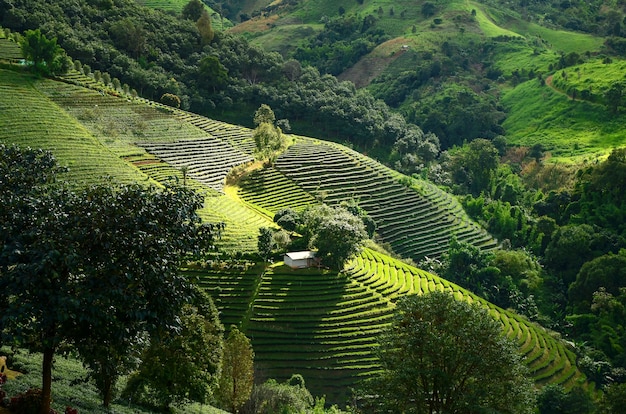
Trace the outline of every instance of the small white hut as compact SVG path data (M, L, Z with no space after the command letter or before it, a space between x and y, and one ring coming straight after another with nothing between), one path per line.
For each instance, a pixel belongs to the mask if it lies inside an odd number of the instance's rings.
M315 252L311 251L301 251L297 252L289 252L284 255L284 263L293 269L297 269L306 268L313 266L317 266L319 263L319 259L315 257Z

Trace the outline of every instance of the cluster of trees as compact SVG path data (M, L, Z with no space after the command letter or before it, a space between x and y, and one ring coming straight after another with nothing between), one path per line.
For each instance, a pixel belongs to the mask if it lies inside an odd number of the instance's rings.
M321 73L330 74L337 76L350 67L357 63L360 58L368 53L379 44L389 39L383 30L376 28L376 17L370 14L364 17L342 14L335 17L325 18L324 29L309 41L308 45L299 46L293 53L293 57L304 64L316 67Z
M65 344L72 345L89 368L102 394L104 403L108 404L117 377L135 368L131 362L142 352L147 335L155 346L165 345L168 332L181 327L179 317L185 306L195 304L198 319L183 321L214 324L206 333L220 334L214 317L202 311L215 309L178 271L183 259L189 255L209 251L222 226L201 222L195 211L202 206L202 197L184 188L168 188L161 190L134 185L108 186L100 185L76 190L56 180L61 170L49 152L0 145L0 203L4 206L0 215L0 288L7 299L0 304L0 330L3 342L38 350L44 354L42 371L43 413L49 410L53 359L56 351ZM210 365L196 364L193 368L209 375L215 374L213 358ZM209 396L196 396L203 401Z
M461 37L443 40L438 49L426 51L407 51L404 60L411 60L411 68L394 73L385 74L374 80L368 88L377 98L381 99L404 116L407 121L418 125L425 130L435 134L439 139L443 150L477 138L485 138L492 139L505 132L501 125L506 115L499 102L498 82L505 80L493 64L494 51L503 40L491 39L478 42L466 41Z
M273 110L267 104L262 104L254 115L254 123L256 127L253 134L253 138L255 142L255 157L259 159L273 160L274 156L286 148L287 144L287 140L276 120ZM289 128L289 124L287 120L279 120L285 127Z
M549 2L534 0L525 0L508 5L513 9L521 14L524 19L544 24L571 30L596 34L602 36L625 36L624 25L625 10L623 3L608 3L602 0L585 1L581 0L572 0L557 2ZM499 5L498 0L485 0L484 3Z
M318 257L324 266L341 269L347 259L359 252L367 239L373 237L376 227L374 221L355 202L333 207L323 204L309 207L299 213L290 208L282 209L275 214L274 220L281 228L280 230L261 228L258 240L259 251L265 261L273 253L283 253L287 249L299 250L308 249L316 249Z
M441 159L444 168L431 177L461 196L466 211L502 241L505 250L485 253L453 240L448 253L438 262L426 262L421 265L467 288L501 306L511 308L579 343L580 367L595 383L602 387L617 386L626 382L623 350L626 343L623 320L626 282L626 229L624 213L626 209L626 149L614 149L607 159L585 167L577 172L569 186L547 190L536 189L525 177L541 175L541 171L559 168L542 164L543 150L539 145L528 150L522 164L500 162L507 149L496 140L478 139L463 146L445 152ZM523 168L527 174L515 173ZM545 176L551 181L554 174Z

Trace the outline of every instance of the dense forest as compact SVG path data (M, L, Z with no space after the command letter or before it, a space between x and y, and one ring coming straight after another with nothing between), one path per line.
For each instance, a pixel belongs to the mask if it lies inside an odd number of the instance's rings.
M457 195L469 215L484 226L504 247L487 253L452 239L449 252L439 260L425 259L417 265L449 279L504 308L509 308L575 342L581 369L598 389L626 383L626 195L626 149L616 147L607 157L583 164L561 165L550 163L545 146L513 147L507 143L503 122L508 115L501 102L501 88L532 81L543 85L549 72L535 72L532 67L505 72L493 62L494 51L521 43L520 39L503 36L473 42L460 35L441 42L438 50L417 51L413 67L397 76L383 75L361 90L337 77L380 44L392 38L377 22L380 15L359 16L336 10L322 22L323 29L284 54L265 50L238 35L199 26L201 12L188 7L181 15L141 7L131 0L84 0L67 1L0 0L0 26L14 32L38 29L53 38L83 71L104 73L147 99L160 100L166 93L179 96L182 108L214 118L252 126L254 110L264 103L270 106L286 131L340 141L378 158L405 174L425 178ZM605 37L601 56L608 60L626 56L625 3L598 1L532 1L508 2L484 0L483 4L502 7L504 2L521 19L550 27L588 33ZM572 52L555 56L548 66L553 72L569 68L597 55ZM262 13L242 14L242 2L212 3L236 24ZM420 19L432 19L444 2L420 2ZM460 15L458 24L472 23L472 12ZM536 49L545 49L545 39L533 39ZM297 0L282 7L297 9ZM578 412L589 412L589 406L581 405ZM613 108L618 113L621 100Z

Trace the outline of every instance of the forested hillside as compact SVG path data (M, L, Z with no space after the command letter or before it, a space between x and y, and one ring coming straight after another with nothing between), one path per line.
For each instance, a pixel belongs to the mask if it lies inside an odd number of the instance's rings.
M290 305L312 307L297 288L286 305L274 303L273 295L288 290L291 274L278 267L257 279L248 274L249 260L260 260L259 228L280 235L298 228L318 203L351 209L377 225L371 242L399 262L369 251L356 257L343 272L318 276L321 285L347 276L347 284L329 289L330 300L341 304L339 291L360 295L354 286L388 297L384 305L368 296L343 305L351 322L379 326L364 337L346 339L360 345L336 345L316 336L343 323L320 317L314 328L293 333L318 338L313 352L343 366L334 372L342 385L351 385L356 373L372 374L378 368L365 348L388 321L397 292L448 290L491 302L498 315L523 315L523 321L500 316L509 336L518 340L538 384L553 383L539 392L539 410L546 413L558 398L582 412L608 412L600 391L614 397L626 388L624 309L626 305L626 152L624 3L607 1L517 2L344 0L337 2L135 2L128 0L0 1L1 51L5 96L2 133L18 144L50 148L69 170L74 183L105 182L112 177L121 182L182 182L205 194L205 207L199 213L206 222L226 222L219 244L223 255L194 266L211 270L196 275L218 299L217 306L229 320L255 332L263 374L289 379L284 367L295 360L321 390L326 377L311 366L312 354L299 355L281 333L263 337L265 326L282 331L270 322L281 319L296 326L300 319L282 314ZM59 44L57 61L37 68L63 82L36 81L28 73L13 75L24 64L18 43L35 28ZM255 111L263 105L272 109L268 130L285 140L279 151L264 158ZM231 285L221 260L225 257L241 259ZM275 338L293 359L285 360L268 346ZM550 335L568 340L571 346L548 346ZM435 274L437 279L420 279L421 270ZM70 144L49 141L66 135ZM23 100L29 112L12 105ZM325 139L324 144L303 136Z

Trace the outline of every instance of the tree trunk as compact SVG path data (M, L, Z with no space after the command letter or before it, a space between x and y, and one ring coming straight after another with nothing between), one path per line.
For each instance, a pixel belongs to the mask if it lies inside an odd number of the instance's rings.
M54 351L54 347L46 347L43 352L42 377L42 389L41 414L49 414L50 411L51 399L52 366Z
M111 376L107 375L104 382L103 389L103 396L102 394L103 400L103 406L108 408L112 399L112 386L113 380Z

